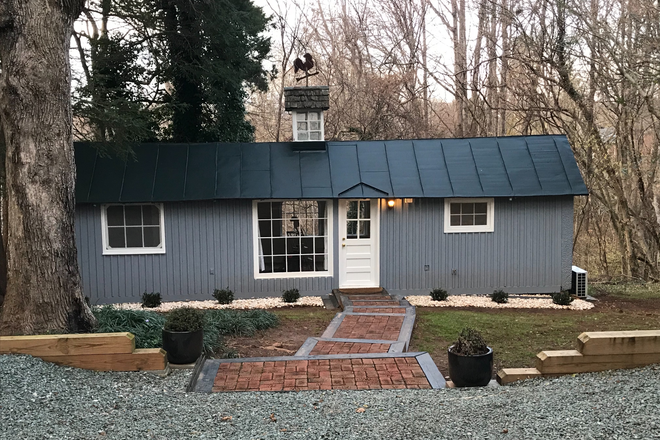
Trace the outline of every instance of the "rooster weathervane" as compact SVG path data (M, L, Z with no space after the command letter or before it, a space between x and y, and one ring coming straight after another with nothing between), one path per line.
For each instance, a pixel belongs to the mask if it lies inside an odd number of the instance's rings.
M319 72L310 73L310 70L314 68L315 64L312 55L306 52L302 57L306 60L304 61L299 58L296 58L293 63L294 67L294 75L301 71L305 73L301 78L296 77L296 82L306 79L306 86L308 86L308 78L319 74Z

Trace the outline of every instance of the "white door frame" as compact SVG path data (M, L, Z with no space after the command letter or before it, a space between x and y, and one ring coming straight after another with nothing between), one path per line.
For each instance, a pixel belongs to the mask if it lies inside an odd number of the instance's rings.
M372 199L363 198L359 199L339 199L338 220L339 224L338 230L339 234L337 242L339 259L339 271L338 275L340 288L359 288L380 287L380 203L380 199ZM347 277L347 248L346 244L351 245L351 242L357 244L360 242L371 246L371 279L369 284L361 284L357 285L348 283L346 279ZM346 228L346 202L351 201L370 200L370 239L348 239Z

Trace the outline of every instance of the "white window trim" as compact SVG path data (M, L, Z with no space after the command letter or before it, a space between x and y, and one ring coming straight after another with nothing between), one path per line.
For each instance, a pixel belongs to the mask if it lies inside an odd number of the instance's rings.
M292 118L293 138L295 142L299 141L298 137L297 122L297 115L303 113L307 113L314 112L319 113L319 115L321 138L320 140L312 140L308 139L300 142L320 142L324 141L324 111L320 110L302 110L300 111L292 111Z
M253 208L252 212L253 226L253 271L255 279L270 279L293 278L324 278L333 276L333 250L334 246L333 211L333 201L325 199L313 199L316 201L326 201L327 231L328 229L327 248L328 270L324 272L297 272L259 273L259 242L258 217L257 204L260 202L270 202L285 201L288 199L264 199L262 200L253 200Z
M488 232L494 232L494 198L444 198L444 233L465 233ZM487 225L456 226L451 226L450 221L450 203L487 203Z
M164 211L163 204L159 203L114 203L112 204L105 204L101 205L102 246L103 251L103 255L136 255L159 254L166 254L165 243L165 232ZM154 205L159 208L160 216L160 228L161 242L160 246L156 247L128 248L109 248L108 241L108 235L107 216L106 209L110 206L129 206L131 205Z

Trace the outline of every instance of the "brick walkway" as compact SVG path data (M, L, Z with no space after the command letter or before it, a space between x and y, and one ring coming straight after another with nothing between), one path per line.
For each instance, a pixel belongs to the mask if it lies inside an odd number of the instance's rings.
M414 322L414 308L406 301L382 293L354 295L339 294L343 312L337 314L321 338L310 337L294 356L265 358L231 359L209 359L197 365L189 389L202 392L330 390L399 389L441 388L445 386L444 379L427 353L406 353Z

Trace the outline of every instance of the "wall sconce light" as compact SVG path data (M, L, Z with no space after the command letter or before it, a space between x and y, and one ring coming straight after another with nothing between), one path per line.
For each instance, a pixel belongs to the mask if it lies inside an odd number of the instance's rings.
M389 208L393 208L395 205L395 200L393 199L389 199L387 202L387 204Z

